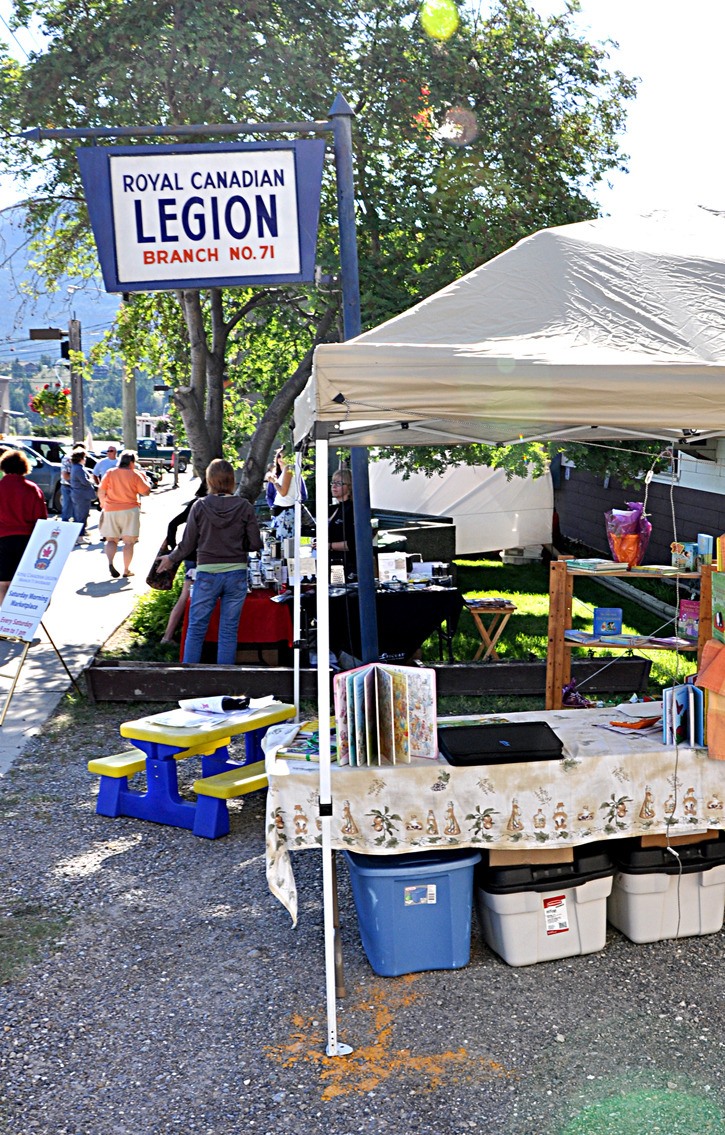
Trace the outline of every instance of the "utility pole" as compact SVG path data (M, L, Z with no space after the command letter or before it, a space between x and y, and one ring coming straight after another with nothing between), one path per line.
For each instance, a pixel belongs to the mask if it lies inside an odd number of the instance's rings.
M77 363L73 363L73 352L81 352L81 325L79 320L71 319L68 326L68 339L71 365L70 370L72 437L74 443L83 442L85 435L82 373Z

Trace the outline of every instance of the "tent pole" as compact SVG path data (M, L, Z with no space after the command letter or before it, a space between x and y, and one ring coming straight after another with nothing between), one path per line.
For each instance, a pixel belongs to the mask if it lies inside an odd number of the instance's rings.
M354 204L354 175L351 124L354 113L345 99L338 95L329 114L332 123L336 172L343 312L343 333L345 341L358 336L361 331L360 290ZM378 661L377 615L372 541L368 468L368 452L366 448L352 447L351 463L353 511L356 534L356 566L358 585L360 632L362 660L366 662Z
M302 475L302 456L299 450L295 453L295 470L294 475L296 487L294 509L294 541L293 550L294 558L293 617L293 700L296 712L296 721L300 720L300 692L301 606L300 552L301 530L301 497Z
M330 704L329 605L328 488L328 440L317 440L315 452L316 478L317 586L317 685L319 733L320 817L322 837L323 898L326 993L328 1031L327 1056L346 1055L352 1051L350 1047L339 1043L337 1037L336 1000L336 928L333 857L331 838L332 805L330 754L331 709Z
M368 449L356 446L351 448L351 469L353 484L353 508L356 537L356 563L358 582L361 658L364 663L377 662L379 654L374 559L372 541Z

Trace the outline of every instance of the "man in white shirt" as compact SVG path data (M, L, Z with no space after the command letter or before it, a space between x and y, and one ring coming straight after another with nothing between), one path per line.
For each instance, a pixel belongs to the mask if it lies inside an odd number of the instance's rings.
M117 467L118 462L117 449L116 445L110 444L107 448L106 457L98 461L94 467L92 473L98 485L104 474L110 469Z

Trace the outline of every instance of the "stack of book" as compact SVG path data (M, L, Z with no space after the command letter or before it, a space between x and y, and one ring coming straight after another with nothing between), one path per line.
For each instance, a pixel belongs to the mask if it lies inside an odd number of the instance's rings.
M599 558L585 558L581 559L570 559L566 560L567 570L573 571L599 573L616 572L622 572L627 571L627 564L616 561Z
M639 565L630 568L630 573L638 575L651 575L675 576L680 573L678 567L671 565Z
M677 636L661 637L652 635L622 634L595 634L568 628L563 634L566 642L582 645L594 645L623 647L627 648L644 647L673 649L688 648L693 648L694 644L691 640Z

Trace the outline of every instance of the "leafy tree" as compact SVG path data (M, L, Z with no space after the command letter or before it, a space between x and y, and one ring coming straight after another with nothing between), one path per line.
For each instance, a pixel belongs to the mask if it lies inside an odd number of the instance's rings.
M92 422L93 432L95 436L111 440L120 440L122 436L122 421L123 417L122 410L115 408L107 408L102 410L93 412L92 417Z
M355 168L363 326L371 326L397 313L541 227L586 219L597 213L588 195L603 176L622 165L615 138L634 88L620 73L608 70L606 48L588 43L572 27L578 0L565 0L561 15L541 20L523 0L498 0L487 15L463 7L458 32L446 42L424 34L415 0L363 0L353 7L341 0L321 6L316 0L218 5L213 10L186 0L15 0L16 24L41 20L48 45L22 65L0 56L0 122L9 134L0 155L4 169L41 186L29 203L28 226L39 235L38 265L47 278L95 267L71 141L57 140L39 146L10 136L32 124L74 127L320 118L340 89L355 110ZM314 344L340 335L337 290L312 286L301 288L211 289L137 296L121 310L114 342L128 363L169 384L193 451L197 473L223 446L236 448L253 434L241 482L244 495L257 496L270 446L309 374ZM329 165L323 187L318 262L328 274L338 271L335 189ZM541 458L524 450L509 462Z

